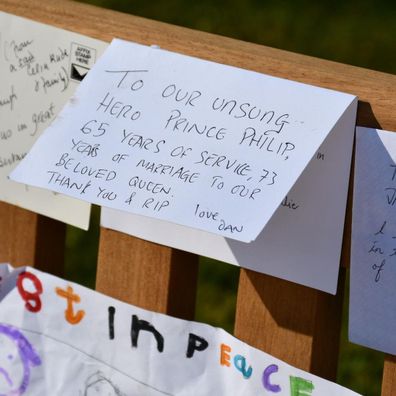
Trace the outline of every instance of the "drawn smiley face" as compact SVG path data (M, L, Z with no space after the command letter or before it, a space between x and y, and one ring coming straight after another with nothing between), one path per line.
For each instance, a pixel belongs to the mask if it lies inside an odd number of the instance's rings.
M18 350L13 340L7 336L1 333L0 336L0 394L7 394L8 391L13 388L16 383L23 377L23 365L21 359L20 361Z
M0 396L18 396L23 395L28 387L30 379L30 368L41 364L40 358L24 335L14 327L0 323Z

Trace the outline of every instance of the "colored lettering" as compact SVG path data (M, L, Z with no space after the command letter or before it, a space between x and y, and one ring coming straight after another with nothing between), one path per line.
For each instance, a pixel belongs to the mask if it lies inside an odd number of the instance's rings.
M277 365L274 364L269 366L264 370L262 377L262 382L264 389L274 393L277 393L281 391L281 387L279 385L273 384L270 381L270 376L274 373L278 372L279 369Z
M137 315L133 315L132 318L131 333L131 337L132 347L138 347L138 339L140 330L151 332L154 336L157 342L157 348L159 352L163 352L164 348L164 338L155 328L155 327L148 322L144 320L140 320Z
M69 323L74 325L79 323L83 319L85 315L85 311L81 310L74 312L73 303L80 303L81 300L79 295L75 294L72 287L68 286L66 290L59 288L55 288L56 294L61 297L66 298L67 302L67 307L65 311L65 318Z
M312 382L303 378L290 376L290 384L291 396L311 396L314 386Z
M192 333L189 334L188 345L186 355L187 359L193 357L195 351L202 351L206 349L209 345L207 341L203 338L199 336Z
M240 355L236 355L234 358L234 365L237 370L240 371L245 379L249 379L251 377L253 370L254 369L250 366L247 368L246 358L244 356Z
M225 344L221 344L220 349L220 363L221 365L229 367L231 365L230 361L230 357L231 347Z
M40 296L43 292L42 284L38 278L33 274L29 272L25 271L19 274L17 280L17 285L18 291L22 298L25 302L25 307L28 311L38 313L41 309L42 305L41 301ZM26 290L24 286L24 279L29 279L33 284L36 292L31 292Z

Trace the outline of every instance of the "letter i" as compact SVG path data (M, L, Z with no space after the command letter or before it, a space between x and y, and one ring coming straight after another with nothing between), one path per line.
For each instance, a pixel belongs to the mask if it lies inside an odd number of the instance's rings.
M115 307L111 306L108 307L109 321L109 336L110 340L113 340L115 337L114 327L114 323L115 311L116 311Z

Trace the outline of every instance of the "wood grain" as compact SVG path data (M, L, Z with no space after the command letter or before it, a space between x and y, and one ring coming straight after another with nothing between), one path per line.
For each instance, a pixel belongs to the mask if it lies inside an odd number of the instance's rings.
M16 266L33 266L44 271L60 276L63 276L64 254L64 249L66 226L62 223L6 203L0 203L0 228L1 232L0 245L0 262L9 262Z
M269 276L256 273L249 270L241 270L238 295L235 329L235 335L247 343L265 351L299 368L328 379L335 380L337 367L345 272L343 268L340 275L338 292L335 296Z
M197 276L198 272L198 256L152 243L111 230L101 228L96 288L97 290L121 300L150 310L192 320L194 316Z
M382 388L381 396L394 396L396 393L396 356L386 355L385 358L384 369L383 373Z

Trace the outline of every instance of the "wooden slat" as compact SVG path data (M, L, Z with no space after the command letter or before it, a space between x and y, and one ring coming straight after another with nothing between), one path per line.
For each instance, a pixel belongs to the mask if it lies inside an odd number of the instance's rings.
M4 203L0 203L0 230L1 234L0 243L0 262L9 262L16 266L22 266L26 265L33 266L47 272L61 276L63 275L65 232L66 228L64 224L48 218L20 208Z
M97 290L121 300L153 311L165 313L187 319L194 319L194 314L198 265L198 256L148 242L111 230L101 228L96 288Z
M193 56L281 77L354 94L360 98L358 117L358 124L365 126L381 125L383 129L396 129L396 113L394 109L396 98L396 76L280 50L167 24L75 2L44 0L0 0L0 10L12 13L110 42L115 37L134 41L144 44L156 44L167 49Z
M236 316L235 335L242 340L279 358L303 370L309 371L322 377L334 380L336 376L341 319L345 270L342 268L337 296L334 296L269 276L259 274L249 270L241 270Z
M394 396L396 393L396 356L386 355L385 358L384 369L383 373L382 388L381 396Z

